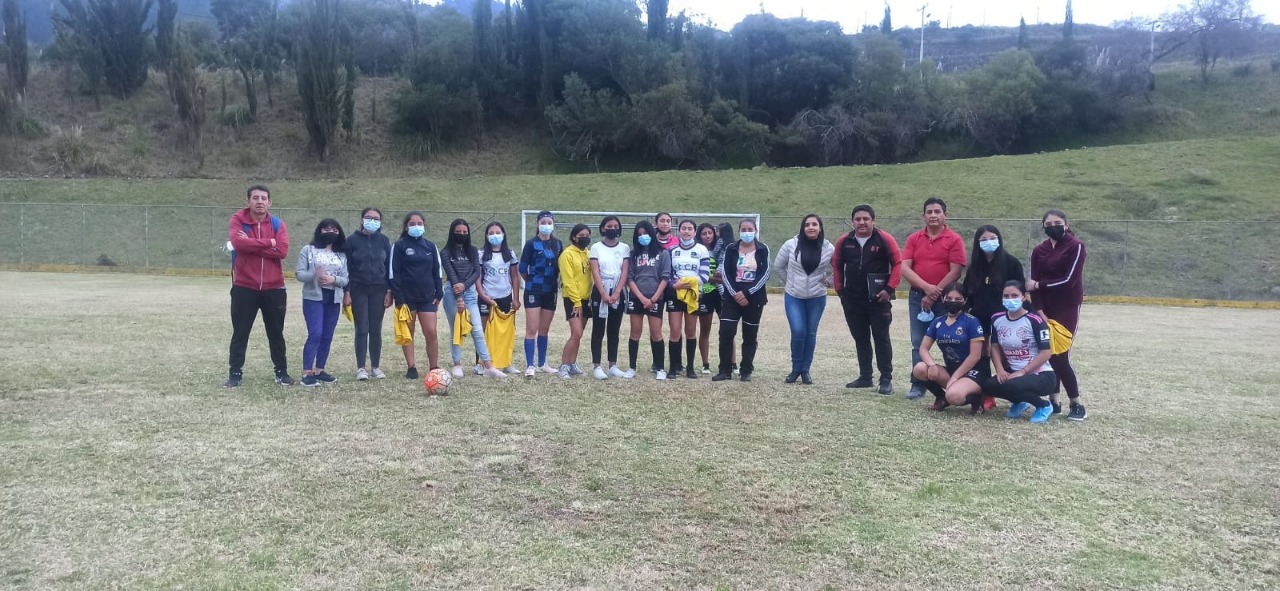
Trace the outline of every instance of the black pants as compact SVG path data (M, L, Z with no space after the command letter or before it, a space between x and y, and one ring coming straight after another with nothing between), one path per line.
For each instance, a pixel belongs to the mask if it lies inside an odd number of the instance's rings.
M890 326L892 319L892 302L865 302L857 297L851 297L841 293L840 298L847 325L854 340L859 367L859 378L872 378L873 346L881 383L890 382L892 377L892 347L890 337Z
M724 297L722 303L719 333L719 373L729 375L732 371L732 361L734 345L739 320L742 321L743 338L739 368L741 376L753 373L754 367L753 360L758 347L758 336L759 326L763 311L763 304L750 304L741 307L733 297Z
M1056 377L1053 371L1047 371L1037 374L1028 375L1008 380L1001 385L995 375L988 379L982 386L984 394L1007 400L1013 403L1025 402L1039 408L1049 405L1048 401L1043 398L1051 393L1056 386Z
M382 347L381 331L386 309L384 305L387 289L384 285L366 286L352 284L348 289L352 302L352 310L355 328L355 354L358 368L366 368L366 355L371 362L372 367L380 367L380 359Z
M601 364L602 341L607 334L608 341L608 360L610 364L616 364L618 356L620 326L625 315L625 308L621 303L615 308L609 308L607 318L600 318L598 314L598 306L592 306L592 315L591 344L592 364Z
M230 344L229 365L231 372L240 372L243 366L249 338L253 324L260 309L267 335L272 362L276 372L287 372L286 344L283 332L287 306L287 294L285 289L280 289L259 291L239 286L232 286L230 294L231 298L230 313L233 331Z

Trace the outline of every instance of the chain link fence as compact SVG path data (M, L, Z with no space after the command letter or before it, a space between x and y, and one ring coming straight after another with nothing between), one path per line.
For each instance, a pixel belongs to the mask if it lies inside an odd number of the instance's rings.
M1072 227L1089 249L1085 275L1087 294L1150 297L1280 301L1280 250L1272 246L1280 221L1188 222L1145 220L1073 220ZM78 204L0 203L0 215L9 222L0 227L0 265L60 265L128 269L229 269L230 259L224 248L234 207ZM980 219L952 218L949 223L972 251L973 232L979 225L992 224L1001 230L1007 250L1020 258L1026 268L1032 248L1044 238L1039 219ZM349 233L359 226L359 211L345 208L317 209L276 208L272 211L287 224L292 242L285 270L293 269L293 256L310 240L320 219L336 218ZM513 248L519 250L520 213L516 211L427 211L427 237L442 246L450 222L457 217L469 221L478 246L485 224L495 220L503 223ZM801 216L762 216L759 231L761 239L774 250L799 231ZM908 235L922 226L921 218L878 218L878 226L894 235L903 247ZM850 227L847 213L824 216L827 238L833 241ZM383 209L384 231L394 240L401 228L405 210ZM595 229L599 220L558 219L559 226L582 221ZM735 220L716 218L697 221L718 222Z

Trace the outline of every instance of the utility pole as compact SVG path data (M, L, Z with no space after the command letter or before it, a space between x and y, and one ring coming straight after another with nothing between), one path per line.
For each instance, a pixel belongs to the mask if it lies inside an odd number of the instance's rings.
M1154 58L1154 43L1156 30L1160 27L1160 20L1153 20L1150 22L1151 30L1150 40L1149 59L1148 57L1149 64L1153 62Z
M923 79L924 40L925 26L926 18L932 15L926 12L929 5L926 3L920 7L919 11L921 14L920 41L918 65L920 71L921 81Z

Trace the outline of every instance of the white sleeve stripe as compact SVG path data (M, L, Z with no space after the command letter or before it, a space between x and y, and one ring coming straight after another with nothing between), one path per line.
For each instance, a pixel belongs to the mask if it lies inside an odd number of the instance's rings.
M1069 271L1068 275L1062 281L1054 283L1046 284L1048 286L1053 287L1065 284L1071 281L1079 261L1082 248L1082 244L1077 244L1077 252Z

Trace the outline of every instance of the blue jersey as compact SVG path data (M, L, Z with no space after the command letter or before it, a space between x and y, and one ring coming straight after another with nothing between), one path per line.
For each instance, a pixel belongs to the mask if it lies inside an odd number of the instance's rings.
M529 276L525 292L541 295L553 295L557 292L559 275L558 260L559 255L563 250L563 246L559 239L553 238L545 240L535 237L527 242L524 247L519 262L519 273Z
M926 332L926 336L933 339L938 345L942 353L945 366L953 368L958 366L969 356L972 341L986 341L981 322L975 317L967 313L959 314L953 323L948 324L949 316L943 316L936 319L930 324Z

